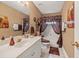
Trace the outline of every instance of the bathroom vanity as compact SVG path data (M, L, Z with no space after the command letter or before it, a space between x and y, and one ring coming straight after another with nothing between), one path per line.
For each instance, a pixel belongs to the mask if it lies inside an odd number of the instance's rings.
M0 58L39 58L41 54L41 39L40 41L41 37L39 36L34 36L36 37L23 38L22 38L21 42L14 43L16 44L13 46L9 46L9 43L5 44L0 46Z

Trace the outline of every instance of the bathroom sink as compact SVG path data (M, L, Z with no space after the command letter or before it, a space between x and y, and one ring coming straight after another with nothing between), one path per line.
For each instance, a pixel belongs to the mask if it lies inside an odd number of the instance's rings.
M19 47L17 48L22 47L23 47L27 45L31 42L33 42L29 40L34 38L32 37L34 36L31 36L27 38L23 37L16 37L15 36L16 40L14 47Z
M18 47L22 47L29 42L26 40L22 40L24 41L18 42L13 46Z
M7 39L5 40L0 40L0 45L4 45L8 43L9 40Z
M6 40L2 40L1 42L0 40L0 45L4 45L8 43L7 42Z

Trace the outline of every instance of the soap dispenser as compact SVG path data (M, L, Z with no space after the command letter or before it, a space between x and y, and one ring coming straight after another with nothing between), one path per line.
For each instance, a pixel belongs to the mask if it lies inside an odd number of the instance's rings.
M9 45L12 46L15 44L13 37L12 37L10 41Z

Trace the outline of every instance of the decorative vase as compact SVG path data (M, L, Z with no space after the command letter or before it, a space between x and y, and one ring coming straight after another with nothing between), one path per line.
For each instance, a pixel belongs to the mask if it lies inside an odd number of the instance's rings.
M10 41L10 44L8 45L13 46L15 43L13 37L12 37Z

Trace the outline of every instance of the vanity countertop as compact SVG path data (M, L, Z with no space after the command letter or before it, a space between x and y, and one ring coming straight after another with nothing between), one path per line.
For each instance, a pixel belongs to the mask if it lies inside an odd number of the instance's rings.
M17 57L30 47L42 37L39 36L34 36L36 37L26 38L21 38L24 40L18 43L14 43L16 44L13 46L9 46L9 43L4 45L1 45L0 48L0 58L16 58Z

